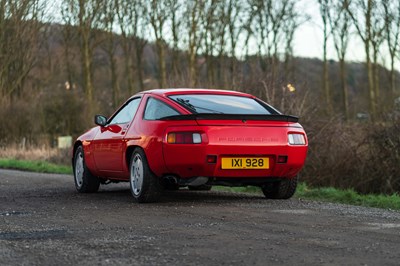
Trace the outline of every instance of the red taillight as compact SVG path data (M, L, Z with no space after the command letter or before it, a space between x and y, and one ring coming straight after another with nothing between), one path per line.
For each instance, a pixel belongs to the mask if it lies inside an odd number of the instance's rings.
M175 132L173 133L168 133L167 140L168 143L171 144L198 144L202 143L201 133L185 132Z

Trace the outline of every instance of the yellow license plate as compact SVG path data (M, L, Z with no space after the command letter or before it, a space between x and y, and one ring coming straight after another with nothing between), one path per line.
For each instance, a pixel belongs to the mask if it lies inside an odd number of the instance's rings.
M222 158L221 164L221 168L224 169L269 169L269 158L261 157L237 157L233 158Z

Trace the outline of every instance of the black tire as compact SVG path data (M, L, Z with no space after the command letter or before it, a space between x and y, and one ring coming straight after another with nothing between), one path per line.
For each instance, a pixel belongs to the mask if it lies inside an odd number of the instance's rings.
M287 199L291 198L294 194L296 190L298 181L298 176L295 177L291 179L283 179L280 181L267 184L261 187L264 194L266 198L271 199Z
M131 157L130 164L130 190L132 195L138 203L144 203L157 202L162 194L162 185L160 181L151 171L148 164L144 151L140 148L136 148L133 152Z
M85 161L83 147L79 146L75 152L73 163L74 177L75 186L77 191L81 193L90 193L97 192L99 188L100 184L99 178L91 174L90 170L86 167Z
M204 185L196 186L188 186L189 190L196 191L210 191L212 188L212 186L207 184L202 184Z

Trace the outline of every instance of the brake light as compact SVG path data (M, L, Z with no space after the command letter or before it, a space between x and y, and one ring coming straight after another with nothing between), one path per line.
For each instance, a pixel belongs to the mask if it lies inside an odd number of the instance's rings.
M291 145L305 145L306 143L305 136L303 134L297 133L289 133L288 136L288 143Z
M170 144L198 144L202 143L201 133L185 132L175 132L173 133L168 133L167 138L167 142Z

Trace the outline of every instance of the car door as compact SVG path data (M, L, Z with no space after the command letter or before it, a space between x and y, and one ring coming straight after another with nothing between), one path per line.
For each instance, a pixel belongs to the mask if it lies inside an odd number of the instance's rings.
M111 175L123 171L123 157L125 146L124 138L133 120L139 106L141 98L135 98L125 103L114 116L110 118L106 126L100 128L93 141L93 156L97 169L102 172L105 172Z

